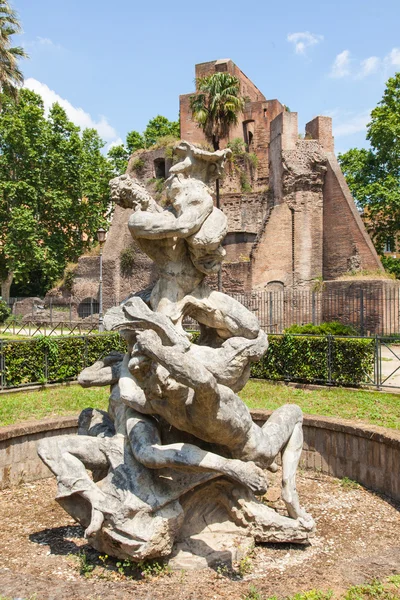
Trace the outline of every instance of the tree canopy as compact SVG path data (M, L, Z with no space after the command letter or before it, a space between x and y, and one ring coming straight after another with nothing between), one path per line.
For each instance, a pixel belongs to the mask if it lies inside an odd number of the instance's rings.
M190 98L190 106L194 120L196 120L203 131L207 140L213 145L214 150L218 150L220 145L220 140L228 137L230 128L238 123L238 115L244 110L245 100L240 94L240 83L238 78L228 73L221 72L197 79L197 87L198 93Z
M8 0L0 0L0 91L5 92L14 97L16 96L18 87L23 83L23 75L19 67L18 62L19 58L26 58L27 54L20 46L12 46L11 37L15 34L20 33L21 29L17 14L10 6Z
M387 80L386 87L382 99L377 106L371 113L371 120L367 127L367 138L371 145L371 149L351 149L338 157L341 166L353 195L358 205L365 209L365 222L372 234L378 251L382 252L386 241L394 242L400 230L400 72Z
M150 148L163 138L171 138L180 139L180 126L179 121L170 121L164 116L159 115L149 121L142 135L137 131L133 130L129 132L126 137L126 143L111 148L108 153L108 157L113 166L114 170L116 174L121 174L125 172L128 164L129 156L138 150Z
M11 281L27 284L32 278L32 272L39 281L42 292L46 291L62 273L68 261L75 261L92 244L98 227L106 225L106 216L109 209L109 197L108 182L113 175L112 167L101 151L104 144L95 130L86 128L83 132L68 119L64 110L60 105L54 104L46 118L42 98L30 90L20 89L17 103L9 96L3 94L0 116L0 275L2 283L2 295L7 296Z

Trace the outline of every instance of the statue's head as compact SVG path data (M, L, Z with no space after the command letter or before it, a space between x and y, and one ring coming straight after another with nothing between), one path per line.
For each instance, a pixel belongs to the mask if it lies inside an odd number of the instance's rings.
M220 150L212 152L197 147L190 143L185 141L180 141L174 148L174 152L181 160L171 167L169 171L170 175L173 176L178 174L202 181L204 184L209 185L222 175L225 163L227 159L233 152L229 149Z
M122 175L111 180L109 184L110 186L110 199L119 205L124 208L131 208L135 209L138 207L143 210L147 209L150 203L154 202L154 201L143 185L135 178L134 178L129 175Z

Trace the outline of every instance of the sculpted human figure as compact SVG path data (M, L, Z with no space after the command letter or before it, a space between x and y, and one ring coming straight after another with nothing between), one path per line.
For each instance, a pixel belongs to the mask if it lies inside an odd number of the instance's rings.
M114 352L84 370L78 378L82 386L111 385L109 412L87 409L80 416L78 437L63 436L45 439L40 443L38 453L57 477L59 502L86 527L86 535L98 550L122 557L144 558L168 555L185 518L191 515L191 499L210 493L216 504L223 506L241 532L246 531L259 541L305 541L314 528L313 520L299 503L295 477L303 442L301 410L293 404L276 409L262 428L253 423L248 409L237 395L250 377L250 363L260 359L268 348L267 337L253 314L233 298L210 289L204 280L206 275L217 272L224 254L221 244L227 229L227 219L214 205L209 184L220 175L229 151L208 152L182 141L174 149L180 161L172 167L166 185L168 205L162 209L136 179L127 175L111 181L112 198L122 206L134 209L128 224L131 234L142 249L158 266L160 276L151 292L148 305L137 295L107 312L104 320L106 329L120 331L127 342L126 354ZM282 460L282 494L289 516L285 518L257 500L253 494L264 494L268 484L263 469L277 470L276 457L280 452ZM181 324L187 314L200 324L199 344L191 343Z
M253 462L264 469L273 465L276 457L282 450L282 497L292 518L311 518L299 504L295 476L303 445L302 422L302 411L295 405L284 405L275 411L262 428L254 423L246 406L230 388L217 382L217 374L213 375L196 357L196 352L185 352L180 345L164 346L155 331L147 330L137 334L136 343L130 347L122 362L120 381L120 393L122 401L143 414L158 414L177 429L187 432L206 442L217 444L221 454L229 453L233 458ZM153 360L150 364L142 359L143 355Z
M186 142L181 142L176 149L177 154L185 158L170 169L170 176L166 183L169 205L164 211L139 182L127 174L110 181L111 198L125 208L134 208L135 212L131 216L128 223L132 236L146 254L156 262L160 271L160 277L151 294L150 304L153 310L168 315L178 327L187 314L201 323L218 331L219 335L225 339L234 335L255 338L259 331L259 325L255 316L233 298L210 289L204 282L205 275L217 272L225 253L221 243L227 232L227 220L224 214L214 206L209 183L219 175L230 150L211 152L198 149Z

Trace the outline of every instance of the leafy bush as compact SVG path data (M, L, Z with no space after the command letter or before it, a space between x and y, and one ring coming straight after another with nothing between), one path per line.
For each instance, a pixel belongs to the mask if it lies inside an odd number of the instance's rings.
M11 311L8 306L6 302L2 300L0 300L0 323L4 323L10 315L11 313Z
M374 339L321 336L293 336L289 334L279 335L269 335L269 347L262 360L252 366L251 373L252 377L274 380L296 380L308 382L330 383L356 385L366 381L374 368Z
M319 325L310 324L298 325L293 325L285 330L284 333L294 334L317 335L329 335L346 336L357 336L358 334L357 330L353 327L337 321L333 321L331 322L326 322Z
M395 275L396 279L400 279L400 259L395 258L391 256L380 256L381 260L383 266L384 266L385 270L391 274Z
M143 171L142 170L145 164L144 160L140 158L136 158L133 162L132 165L132 169L137 172Z
M102 334L104 335L60 337L61 338L42 336L30 340L16 341L3 341L1 348L1 357L3 386L8 387L16 387L22 385L60 381L76 378L80 371L113 350L125 351L126 347L125 341L117 334Z

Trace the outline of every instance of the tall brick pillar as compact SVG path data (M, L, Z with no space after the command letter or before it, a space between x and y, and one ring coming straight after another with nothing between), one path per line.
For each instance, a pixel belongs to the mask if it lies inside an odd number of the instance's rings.
M334 138L332 134L332 118L325 116L316 116L313 120L306 124L305 130L306 134L306 139L310 139L317 140L322 147L325 152L334 152Z
M282 178L283 171L282 154L282 150L291 150L295 148L298 137L298 117L297 113L290 113L285 111L281 113L271 122L269 155L270 153L270 188L273 194L274 204L279 204L283 201Z

